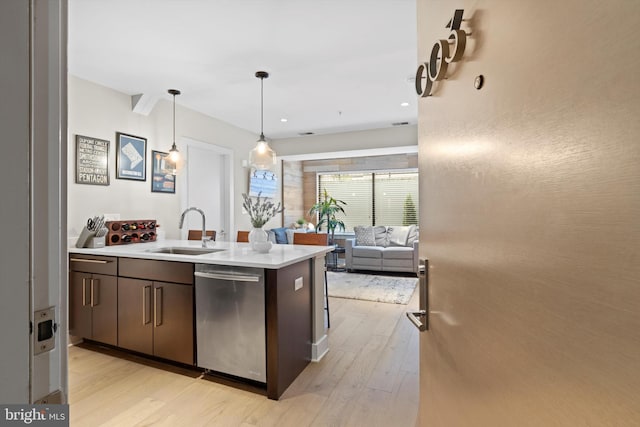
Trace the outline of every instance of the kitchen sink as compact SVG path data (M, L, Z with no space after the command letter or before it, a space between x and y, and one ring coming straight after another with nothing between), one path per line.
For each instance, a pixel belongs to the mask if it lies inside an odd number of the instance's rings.
M159 253L179 255L189 255L193 256L196 255L200 255L223 251L224 249L205 248L185 247L161 247L163 248L150 249L146 252L155 253Z

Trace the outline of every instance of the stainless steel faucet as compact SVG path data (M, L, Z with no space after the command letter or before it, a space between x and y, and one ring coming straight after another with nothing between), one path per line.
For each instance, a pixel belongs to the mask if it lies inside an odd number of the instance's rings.
M200 213L202 217L202 247L207 248L207 243L210 239L206 236L205 213L200 209L195 207L189 207L183 212L182 212L179 224L179 229L183 229L184 219L188 211L196 211Z

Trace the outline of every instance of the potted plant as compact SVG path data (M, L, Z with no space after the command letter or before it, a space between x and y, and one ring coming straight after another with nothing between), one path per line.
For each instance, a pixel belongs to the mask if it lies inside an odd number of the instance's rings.
M344 231L345 227L344 222L336 217L336 214L341 213L345 213L343 206L346 206L346 202L331 197L325 189L321 200L312 206L309 212L310 215L318 214L318 223L316 228L316 232L322 230L322 226L326 224L328 233L330 234L330 244L333 244L335 229L339 228Z
M253 249L259 252L268 252L271 248L271 242L268 241L268 233L262 228L266 223L278 213L283 211L280 201L276 205L268 198L261 198L261 191L255 199L249 196L245 193L242 194L243 200L243 208L248 212L253 229L249 232L249 240Z

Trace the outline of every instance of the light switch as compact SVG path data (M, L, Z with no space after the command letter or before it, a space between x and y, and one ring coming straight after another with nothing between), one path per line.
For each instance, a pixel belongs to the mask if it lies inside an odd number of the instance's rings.
M303 285L303 277L295 278L294 291L298 291L298 290L302 289Z

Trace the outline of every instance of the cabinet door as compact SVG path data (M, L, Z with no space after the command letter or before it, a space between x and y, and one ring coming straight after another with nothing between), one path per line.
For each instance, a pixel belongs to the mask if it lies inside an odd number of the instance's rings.
M124 278L119 277L117 280L118 320L118 346L127 349L147 354L153 354L153 314L152 309L153 287L153 282L144 280Z
M92 339L106 344L117 345L117 277L97 274L92 274L89 285L90 291L90 304L92 308Z
M69 300L69 333L74 336L92 339L92 329L91 308L89 298L90 291L89 286L91 274L72 271L70 275L69 292L70 295Z
M167 359L193 365L194 360L193 295L193 286L161 282L154 282L154 355Z

